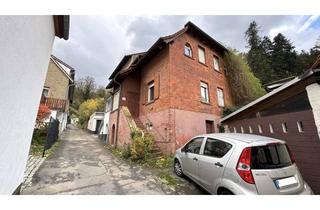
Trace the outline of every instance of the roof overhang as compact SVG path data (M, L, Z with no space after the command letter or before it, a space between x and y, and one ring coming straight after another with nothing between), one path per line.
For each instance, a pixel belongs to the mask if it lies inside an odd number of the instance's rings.
M70 20L70 16L68 15L53 15L54 23L55 35L60 38L62 38L66 40L68 40L69 36L69 30Z
M228 120L232 119L245 111L250 109L255 106L255 107L274 96L284 91L288 88L298 84L300 82L308 78L313 75L317 78L316 79L315 81L319 84L320 84L320 69L310 69L303 74L297 77L277 88L261 97L255 100L244 106L232 113L222 118L220 122L223 123L227 121Z

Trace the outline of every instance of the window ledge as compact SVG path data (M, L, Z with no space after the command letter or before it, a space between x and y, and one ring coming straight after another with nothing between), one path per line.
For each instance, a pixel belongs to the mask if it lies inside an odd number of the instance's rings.
M194 58L184 54L184 56L192 60L196 60Z
M147 106L154 103L155 101L155 99L154 99L151 101L146 103L145 106Z
M210 102L206 102L201 100L200 101L202 104L211 105Z
M198 62L198 63L204 66L208 67L208 65L199 61Z

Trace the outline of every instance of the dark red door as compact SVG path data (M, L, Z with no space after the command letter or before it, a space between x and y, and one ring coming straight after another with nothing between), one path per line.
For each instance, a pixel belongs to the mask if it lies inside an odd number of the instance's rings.
M206 131L207 135L209 133L214 133L215 132L214 129L214 121L212 121L206 120Z

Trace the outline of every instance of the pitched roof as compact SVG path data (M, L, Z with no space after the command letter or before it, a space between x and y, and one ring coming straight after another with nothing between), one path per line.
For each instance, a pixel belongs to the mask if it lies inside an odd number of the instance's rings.
M320 55L319 55L315 62L311 67L311 69L313 69L320 68Z
M261 97L257 99L242 107L236 111L222 118L220 122L222 123L228 119L256 105L262 102L278 93L283 91L287 88L292 86L309 77L314 74L319 75L320 71L320 69L310 69L301 75L296 77L290 81L277 88Z
M70 81L70 82L74 82L74 80L71 75L75 71L74 68L64 62L58 58L53 55L52 54L50 59L57 65L57 66L59 70L61 70Z
M122 67L128 60L132 55L136 55L139 54L140 56L135 65L129 70L134 71L135 69L139 69L142 66L149 62L152 57L162 50L165 46L173 41L181 35L187 32L189 32L195 36L198 36L209 45L214 47L222 51L229 51L223 45L214 39L206 33L203 31L193 23L189 21L185 24L183 28L175 33L167 36L160 37L146 52L142 53L138 53L124 56L123 58L118 65L109 78L111 80L116 76L119 71L119 68L123 68ZM110 81L107 87L107 88L112 86Z

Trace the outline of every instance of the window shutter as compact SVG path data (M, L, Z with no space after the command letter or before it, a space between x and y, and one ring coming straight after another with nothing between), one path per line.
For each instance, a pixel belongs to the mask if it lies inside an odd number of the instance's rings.
M158 99L159 97L160 92L159 94L160 91L160 75L158 75L155 77L154 84L154 91L155 97L153 98Z

